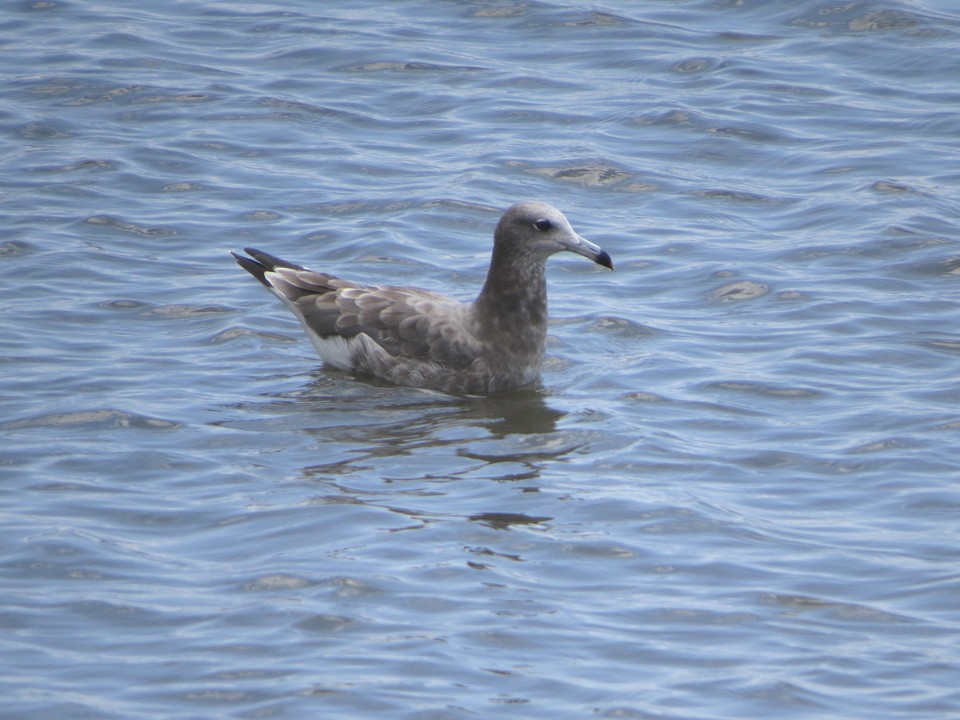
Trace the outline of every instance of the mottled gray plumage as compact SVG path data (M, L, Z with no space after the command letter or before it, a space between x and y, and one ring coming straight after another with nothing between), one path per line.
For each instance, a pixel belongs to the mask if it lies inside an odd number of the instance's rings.
M234 254L238 263L281 299L301 321L316 350L325 362L345 370L370 375L401 385L458 393L481 394L520 387L537 379L542 365L547 325L545 262L550 255L567 249L612 269L609 254L577 235L558 209L542 202L528 201L511 206L501 218L494 233L494 248L486 281L476 301L463 303L428 290L393 286L364 286L291 263L251 247L244 250L250 257Z

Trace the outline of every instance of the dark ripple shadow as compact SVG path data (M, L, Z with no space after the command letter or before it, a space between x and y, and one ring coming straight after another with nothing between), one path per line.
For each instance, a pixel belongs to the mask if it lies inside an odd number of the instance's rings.
M96 431L106 429L124 428L154 430L180 429L182 425L177 422L116 409L95 409L44 414L6 422L0 424L0 430L18 430L44 428L69 428L79 431Z

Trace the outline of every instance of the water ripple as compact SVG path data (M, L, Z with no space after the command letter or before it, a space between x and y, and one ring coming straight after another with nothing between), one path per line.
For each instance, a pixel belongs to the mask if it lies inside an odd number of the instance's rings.
M10 717L400 717L943 718L958 715L956 476L959 336L954 327L959 294L956 48L960 18L947 1L617 3L616 9L553 2L329 4L141 4L14 2L2 16L0 133L3 143L0 333L0 443L4 710ZM228 252L250 244L353 280L427 286L468 299L482 286L493 228L504 206L530 196L560 205L578 231L611 252L617 272L601 274L571 255L551 260L549 351L541 384L488 398L462 398L380 385L320 366L294 318L236 267Z

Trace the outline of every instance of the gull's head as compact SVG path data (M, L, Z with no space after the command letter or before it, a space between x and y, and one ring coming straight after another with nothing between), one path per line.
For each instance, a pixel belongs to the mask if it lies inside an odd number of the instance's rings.
M607 252L577 234L563 214L556 208L546 203L537 201L523 201L512 206L505 211L498 224L494 235L495 247L517 255L528 255L544 260L557 252L568 251L581 255L612 270L612 260Z

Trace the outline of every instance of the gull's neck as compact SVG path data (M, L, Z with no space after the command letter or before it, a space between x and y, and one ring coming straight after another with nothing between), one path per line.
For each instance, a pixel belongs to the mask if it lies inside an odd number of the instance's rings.
M506 354L543 355L547 325L547 298L545 268L545 261L528 257L520 257L495 246L485 284L474 304L475 315L482 339L502 346L495 349Z

